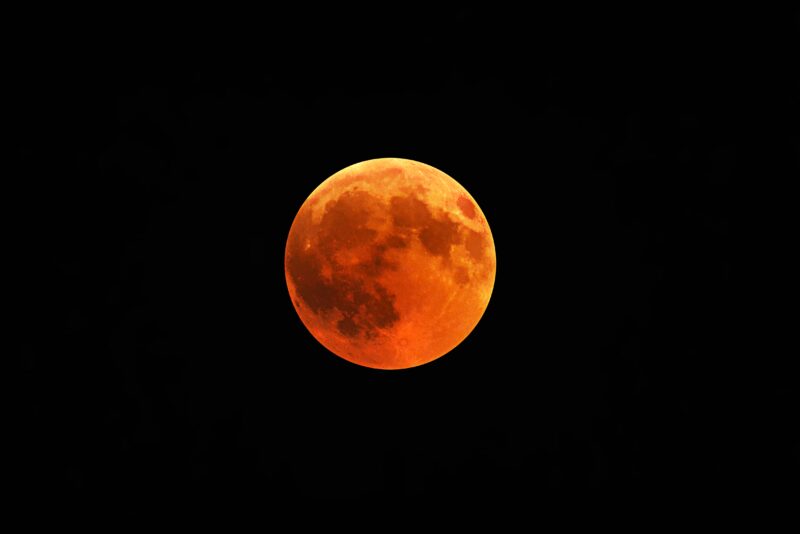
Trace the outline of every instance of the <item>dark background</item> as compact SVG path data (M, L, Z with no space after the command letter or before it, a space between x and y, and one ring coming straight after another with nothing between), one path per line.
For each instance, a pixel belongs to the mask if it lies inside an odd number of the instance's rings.
M347 11L313 8L236 14L86 13L20 15L7 69L13 152L20 164L18 179L7 178L15 300L12 327L21 369L10 375L15 394L12 469L17 483L35 491L83 489L136 494L194 490L355 499L404 495L536 495L556 489L625 489L673 494L734 492L786 484L798 475L798 442L791 421L797 394L782 356L751 350L740 310L751 289L735 276L743 239L731 217L749 209L733 196L733 182L797 175L796 64L782 55L796 42L797 15L604 8L509 11L474 9ZM283 266L284 242L296 211L319 182L351 163L387 155L420 160L449 173L474 195L492 226L498 257L496 289L483 320L461 347L427 366L395 373L359 368L330 354L304 329L287 296Z

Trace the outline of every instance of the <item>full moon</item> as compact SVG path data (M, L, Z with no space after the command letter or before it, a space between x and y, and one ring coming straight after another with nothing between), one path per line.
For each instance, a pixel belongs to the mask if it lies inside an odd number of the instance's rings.
M429 363L456 348L474 329L486 310L495 283L496 265L495 245L487 220L473 197L449 175L427 164L407 159L385 158L364 161L342 169L321 183L304 202L292 223L285 249L285 276L291 300L303 324L324 347L343 359L362 366L379 369L405 369Z

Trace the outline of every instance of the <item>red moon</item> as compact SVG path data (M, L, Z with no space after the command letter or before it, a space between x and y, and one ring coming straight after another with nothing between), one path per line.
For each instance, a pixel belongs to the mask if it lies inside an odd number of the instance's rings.
M313 191L300 208L291 226L285 250L285 272L289 295L300 318L311 334L325 347L343 359L362 366L379 369L406 369L431 362L454 349L473 331L487 308L494 285L496 270L495 244L487 221L476 201L458 182L440 170L417 161L395 158L382 158L358 162L332 175Z

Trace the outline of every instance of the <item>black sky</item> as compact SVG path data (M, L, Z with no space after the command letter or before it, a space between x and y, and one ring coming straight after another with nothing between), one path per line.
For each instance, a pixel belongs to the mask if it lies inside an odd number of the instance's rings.
M287 10L192 20L156 13L111 13L78 22L27 18L9 65L15 154L21 163L20 179L8 183L19 304L13 325L19 342L17 461L21 484L33 489L163 492L233 488L250 493L329 498L467 494L536 495L558 489L706 492L785 483L798 475L798 442L789 422L795 393L779 359L740 355L748 333L735 326L745 287L737 284L734 182L762 173L797 177L798 130L784 127L796 109L798 84L779 54L796 34L797 16L773 13L765 20L721 12L610 11L604 7L503 12L471 8L380 12ZM381 372L359 368L328 353L303 328L288 298L282 269L285 239L297 208L320 181L349 164L378 156L421 160L450 174L474 195L491 224L497 251L497 283L488 311L472 335L452 353L429 365L409 371Z

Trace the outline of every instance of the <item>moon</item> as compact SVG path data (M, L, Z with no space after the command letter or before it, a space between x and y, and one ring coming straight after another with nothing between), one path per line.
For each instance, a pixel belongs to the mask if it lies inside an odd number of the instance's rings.
M329 351L354 364L376 369L406 369L426 364L452 351L473 331L487 308L495 282L496 260L494 241L487 220L474 198L454 179L432 166L413 160L397 158L371 159L346 167L322 182L301 205L289 232L285 252L285 274L289 295L296 311L308 331Z

